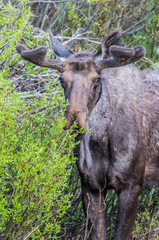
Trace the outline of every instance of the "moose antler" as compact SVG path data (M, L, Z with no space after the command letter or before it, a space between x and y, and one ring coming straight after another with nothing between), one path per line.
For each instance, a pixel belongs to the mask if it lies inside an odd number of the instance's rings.
M137 61L145 55L146 51L144 47L142 46L137 46L133 48L126 48L114 45L109 48L110 56L110 57L106 59L100 60L95 61L95 65L97 69L97 71L100 71L106 68L110 68L122 66L132 63Z
M50 68L56 69L61 72L63 72L64 65L63 64L60 60L50 59L46 59L47 49L45 47L41 47L33 50L30 50L24 46L20 43L18 43L16 47L17 52L21 55L22 58L31 62L37 65Z

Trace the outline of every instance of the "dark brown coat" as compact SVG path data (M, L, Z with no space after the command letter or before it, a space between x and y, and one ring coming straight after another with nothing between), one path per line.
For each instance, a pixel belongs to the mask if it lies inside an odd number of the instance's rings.
M46 48L41 48L30 51L20 44L17 45L17 50L23 58L41 66L45 66L57 69L61 72L60 81L65 93L65 97L69 100L69 104L66 114L67 121L66 126L67 130L76 120L79 127L91 129L82 136L79 147L75 150L78 157L78 166L81 178L84 210L89 221L90 235L90 240L104 240L106 236L105 198L107 190L111 188L115 189L118 195L119 201L118 213L116 230L114 240L130 240L131 234L136 214L137 203L139 194L144 186L149 185L157 186L159 183L159 72L148 70L141 72L132 65L126 65L136 61L145 55L145 49L141 46L137 46L132 49L120 47L121 32L117 30L108 36L103 43L101 48L96 55L88 54L80 54L70 55L51 33L50 37L53 50L62 60L48 60L45 58L46 54Z

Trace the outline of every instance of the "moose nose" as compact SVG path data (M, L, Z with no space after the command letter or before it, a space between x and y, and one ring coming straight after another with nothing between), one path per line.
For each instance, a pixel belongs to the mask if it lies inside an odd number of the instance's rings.
M74 121L76 121L78 128L86 128L86 122L87 110L87 106L85 96L85 91L81 82L80 79L75 79L80 81L75 81L72 87L70 96L69 101L70 104L69 105L67 108L66 117L67 122L66 125L66 129L68 129L73 125Z
M79 129L81 128L85 129L86 127L86 111L82 111L74 110L71 109L71 111L68 111L66 114L66 121L67 119L66 125L66 129L70 129L70 128L76 120L77 125Z

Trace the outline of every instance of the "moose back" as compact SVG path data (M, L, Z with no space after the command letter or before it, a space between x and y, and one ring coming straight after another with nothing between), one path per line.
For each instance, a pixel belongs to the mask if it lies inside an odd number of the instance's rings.
M18 42L17 50L21 55L23 59L27 60L37 65L54 68L58 70L61 74L59 79L64 90L65 96L69 101L69 105L66 112L66 129L69 129L76 120L79 128L88 128L91 132L86 132L81 139L78 151L78 167L81 178L83 207L89 222L90 235L88 239L95 240L102 240L106 239L106 222L105 197L108 189L114 188L118 196L118 212L116 228L114 240L130 240L133 226L135 220L138 197L143 187L147 185L159 186L159 71L146 70L140 71L135 67L129 64L137 61L145 55L145 48L141 46L137 46L133 48L125 48L120 46L121 42L121 31L116 30L103 40L101 47L95 55L87 53L70 54L54 36L50 30L50 40L53 52L59 59L46 59L46 48L42 47L31 51Z

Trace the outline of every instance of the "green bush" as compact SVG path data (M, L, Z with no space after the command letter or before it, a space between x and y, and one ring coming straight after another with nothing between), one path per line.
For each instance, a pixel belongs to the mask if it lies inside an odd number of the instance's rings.
M41 98L21 99L19 93L15 92L11 81L9 75L15 65L19 60L21 56L15 55L15 47L23 32L27 35L28 34L26 26L28 19L30 15L27 7L21 9L21 14L17 16L19 10L11 6L2 6L1 13L2 20L0 28L1 33L0 44L3 53L0 57L1 66L0 79L0 175L0 238L13 240L30 239L56 239L56 235L60 230L60 221L70 206L71 194L67 192L67 184L75 159L72 155L72 150L75 145L75 139L76 135L70 131L64 131L65 121L63 114L64 110L65 102L64 98L55 83L50 81L49 90L46 89ZM26 68L25 76L30 75L26 73L30 68Z
M20 99L17 93L11 92L11 88L5 80L1 78L1 82L0 101L0 142L1 140L0 150L0 231L4 233L5 238L14 239L21 239L28 233L32 231L32 239L38 239L40 237L54 233L54 239L60 228L59 221L70 205L70 193L64 194L62 192L66 189L68 177L71 172L71 164L75 162L71 154L74 147L74 141L75 135L71 134L63 130L65 123L62 111L57 111L57 107L60 107L60 104L64 104L63 99L60 94L53 94L46 93L41 100L31 101L35 105L30 106ZM39 111L43 105L43 112Z
M62 192L66 189L68 177L71 172L71 164L75 161L71 154L74 147L74 141L75 135L71 134L63 130L65 123L62 111L57 111L57 107L64 102L60 94L53 94L46 93L41 100L32 101L33 108L20 99L17 93L11 93L11 89L6 81L1 78L1 84L0 99L0 142L1 140L0 150L0 231L4 232L4 236L10 239L21 239L31 231L37 229L32 234L33 239L38 239L44 235L54 233L54 238L59 229L59 220L64 214L69 207L70 203L70 193L64 194ZM43 112L39 111L43 105Z

